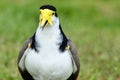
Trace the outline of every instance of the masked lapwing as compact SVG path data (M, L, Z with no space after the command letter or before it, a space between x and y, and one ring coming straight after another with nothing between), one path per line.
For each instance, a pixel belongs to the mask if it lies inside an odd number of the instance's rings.
M33 36L30 37L24 44L19 54L18 59L18 68L20 72L23 79L26 80L77 80L77 78L79 74L80 65L79 61L79 57L77 53L77 51L74 45L71 41L71 40L67 38L62 29L60 24L58 16L56 12L56 8L54 6L48 5L44 5L40 7L40 13L39 24L37 29Z

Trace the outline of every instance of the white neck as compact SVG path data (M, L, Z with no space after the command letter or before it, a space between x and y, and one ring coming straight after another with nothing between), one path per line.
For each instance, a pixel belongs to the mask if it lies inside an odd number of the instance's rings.
M44 46L52 45L50 46L55 45L61 42L62 42L61 35L59 27L59 20L56 20L56 22L54 22L52 26L49 25L47 26L42 30L41 26L39 25L36 32L36 36L35 34L36 38L35 36L36 40L37 44L39 44L41 47Z

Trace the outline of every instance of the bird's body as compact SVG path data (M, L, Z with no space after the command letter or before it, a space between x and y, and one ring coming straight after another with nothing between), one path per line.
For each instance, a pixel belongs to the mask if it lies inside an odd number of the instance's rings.
M55 55L53 54L45 56L46 55L40 55L40 53L36 54L34 54L35 52L30 50L30 53L32 54L27 55L25 62L26 63L25 66L27 70L28 70L30 74L34 76L33 78L36 80L66 80L71 74L73 70L71 60L70 56L69 58L68 52L64 52L68 54L61 55L60 56L59 52L53 51L53 53L57 53ZM52 52L51 50L50 52Z
M53 26L49 25L43 29L43 26L42 28L40 23L35 33L32 37L27 40L22 49L18 58L18 67L22 76L24 80L76 80L77 77L79 72L79 60L77 55L76 53L73 57L71 50L72 49L67 49L67 46L73 47L71 45L71 41L68 39L67 38L63 32L59 23L59 19L54 16L53 15L52 20L53 21L52 25ZM78 62L77 64L75 59L74 61L75 57L76 58Z

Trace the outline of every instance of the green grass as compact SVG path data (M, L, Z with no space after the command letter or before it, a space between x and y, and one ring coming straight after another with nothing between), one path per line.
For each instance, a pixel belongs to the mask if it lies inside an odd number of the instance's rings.
M118 0L71 0L67 1L63 0L54 1L52 0L48 1L46 0L42 1L38 0L25 0L27 1L21 0L11 0L13 1L7 0L1 0L0 3L0 65L0 80L22 80L22 79L17 69L17 57L20 49L22 45L27 38L34 33L38 25L39 10L39 6L43 5L44 4L51 4L55 5L58 11L57 10L62 26L62 27L67 36L69 36L71 39L76 45L80 55L81 68L80 75L80 80L120 80L120 1Z

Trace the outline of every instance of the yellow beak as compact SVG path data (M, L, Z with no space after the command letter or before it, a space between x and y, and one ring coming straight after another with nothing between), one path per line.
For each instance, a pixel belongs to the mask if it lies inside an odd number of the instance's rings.
M42 10L41 8L40 13L41 13L40 16L40 23L42 26L43 27L44 27L48 24L52 25L52 13L53 15L54 11L48 9L44 9Z

